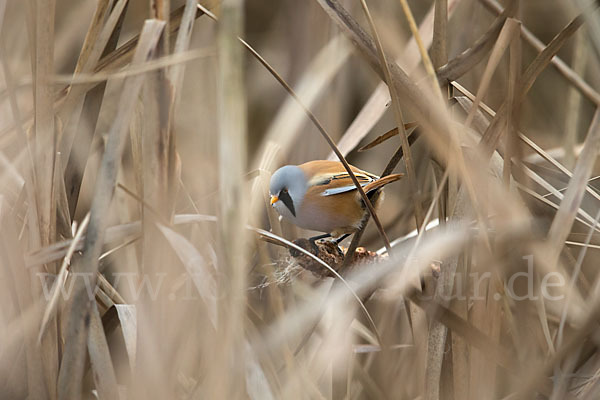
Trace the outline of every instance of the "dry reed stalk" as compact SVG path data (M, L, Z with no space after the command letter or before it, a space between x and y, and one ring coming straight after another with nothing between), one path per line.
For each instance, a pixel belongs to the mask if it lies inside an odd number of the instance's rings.
M565 137L564 141L565 153L565 158L564 162L567 167L571 169L574 167L576 154L575 149L577 138L579 123L581 116L581 110L582 96L574 86L569 89L567 104L567 117L565 120ZM588 58L586 50L585 29L581 29L579 33L575 35L575 42L572 55L573 61L573 71L579 76L584 75Z
M54 242L55 238L56 217L54 177L54 172L56 156L57 136L55 129L55 117L53 107L53 93L50 79L53 74L54 64L54 43L55 1L38 1L35 7L35 24L30 29L35 31L35 50L32 54L32 63L34 59L34 129L35 143L33 149L34 180L36 195L37 214L39 219L39 229L40 245L44 246ZM55 372L59 365L58 342L58 324L53 323L47 336L42 343L42 355L46 384L50 398L54 399L57 390L56 385ZM47 265L46 270L52 273L56 272L56 265Z
M174 189L179 181L174 177L175 165L175 136L172 124L176 89L170 79L169 71L165 68L159 68L148 73L148 79L144 82L141 110L142 118L139 130L134 133L134 144L137 148L135 162L138 163L135 168L142 175L135 177L142 198L141 207L143 233L141 247L141 261L139 271L142 277L153 278L166 274L164 284L171 287L174 285L174 271L164 267L173 264L174 258L166 251L167 247L159 228L157 221L170 223ZM136 395L142 397L153 395L164 398L172 389L160 383L161 371L155 366L159 364L168 365L169 354L175 351L168 345L159 346L159 338L169 336L169 329L174 323L176 315L167 304L168 296L160 292L155 299L151 293L143 293L136 303L139 325L138 340L140 344L135 380ZM164 27L152 58L167 56L170 51L169 30L170 0L151 0L150 5L150 17L163 23ZM185 7L180 22L189 26L189 7Z
M220 273L217 280L218 302L217 334L212 355L216 367L210 375L215 384L210 388L209 396L215 398L238 398L244 391L244 365L247 359L244 343L246 270L246 232L244 227L248 218L246 203L242 199L246 198L247 189L242 177L245 171L247 156L247 127L246 92L243 74L244 52L237 39L242 35L244 27L243 3L238 0L224 0L221 5L221 18L217 30L218 66L219 158L218 174L220 183L218 237L218 252ZM225 370L229 370L229 374L222 374ZM236 364L231 363L236 358Z
M107 223L106 215L113 196L117 172L119 167L124 145L125 132L129 124L129 119L143 82L144 75L129 78L125 84L121 98L119 110L111 129L101 168L96 185L96 193L92 204L90 222L84 245L82 258L71 267L76 272L85 273L94 278L98 268L98 258L100 254ZM58 379L58 399L64 399L79 398L81 391L85 351L89 329L90 315L93 299L89 299L85 287L83 280L76 280L74 287L75 293L71 301L70 311L67 317L68 326L66 334L71 340L66 344ZM134 58L134 63L144 62L152 52L164 27L164 23L148 20L145 24Z
M443 370L444 354L445 349L457 350L448 341L448 330L444 325L436 321L431 324L428 337L425 379L425 399L439 399L443 373L447 370L452 378L455 365L451 363ZM448 14L448 5L447 0L435 0L435 15L431 53L432 67L437 70L448 62L447 36ZM431 204L421 230L427 225L434 205L438 205L438 219L441 223L445 223L447 219L449 199L449 189L447 183L449 171L442 172L442 168L433 161L432 166L435 177L437 189L436 194ZM459 257L455 257L442 269L439 277L435 281L434 297L440 303L442 294L447 298L451 294ZM444 92L448 93L448 85L443 85Z

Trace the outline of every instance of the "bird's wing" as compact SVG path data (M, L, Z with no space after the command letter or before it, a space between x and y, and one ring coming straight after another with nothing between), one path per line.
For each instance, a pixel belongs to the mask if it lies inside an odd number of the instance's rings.
M340 162L321 160L306 162L300 166L309 178L309 186L314 193L323 196L329 196L348 192L356 189L351 177ZM380 178L377 176L361 170L353 166L350 167L362 187L375 182Z
M312 181L313 186L322 186L323 190L320 194L322 196L329 196L347 192L357 189L349 174L345 172L343 173L332 174L328 176L321 176ZM373 176L361 173L354 173L359 183L364 187L375 182L377 178Z
M357 179L367 194L375 190L377 190L388 184L400 179L404 175L400 174L389 175L385 177L377 179L359 174L356 174ZM321 196L329 196L356 190L356 187L347 173L345 177L338 178L342 183L331 188L331 183L327 183L327 187L321 194ZM331 182L334 182L333 178Z

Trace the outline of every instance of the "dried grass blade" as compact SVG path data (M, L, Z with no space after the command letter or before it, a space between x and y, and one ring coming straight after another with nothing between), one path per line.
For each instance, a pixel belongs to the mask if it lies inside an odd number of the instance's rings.
M503 55L512 41L518 37L520 26L520 22L512 18L507 18L492 51L480 82L476 97L468 113L467 118L465 123L466 127L470 127L474 116L479 106L479 104L487 92L493 75Z
M125 65L131 61L140 38L140 34L135 36L110 53L103 55L94 69L94 72L100 72L107 69L111 70L115 70ZM169 21L169 35L178 32L183 14L184 6L182 6L171 13ZM60 104L64 99L68 91L68 87L64 87L58 94L56 100L57 104ZM203 11L197 10L196 17L197 18L203 15ZM86 90L89 90L98 83L94 83Z
M456 80L477 65L491 49L495 40L499 34L507 17L514 12L517 1L513 0L499 16L494 21L486 32L469 48L451 60L445 65L438 69L436 73L440 83L444 83Z
M522 166L523 170L528 178L530 178L539 185L553 195L562 201L564 199L564 195L547 181L538 174L526 166ZM583 221L584 225L591 226L588 224L593 223L594 219L583 209L579 208L576 212L588 221L588 222Z
M411 9L406 0L400 0L400 2L411 31L414 37L418 47L421 58L428 76L431 81L431 89L442 105L445 98L442 95L441 90L436 77L436 73L426 47L421 38Z
M189 242L186 238L168 227L161 224L157 224L159 229L167 240L181 261L200 295L203 299L207 307L209 318L215 330L217 326L217 298L216 283L214 277L216 271L210 271L204 258L194 245Z
M102 102L107 84L103 82L92 88L86 93L76 130L76 135L77 139L72 144L66 165L64 171L64 184L66 193L68 193L68 198L70 215L74 217L79 199L80 190L90 151L98 123ZM109 39L104 48L103 55L108 54L116 49L125 17L127 5L126 5ZM74 76L70 76L69 84L73 85L76 80ZM78 76L83 75L80 72Z
M123 338L128 359L128 362L131 372L135 372L137 347L137 311L135 305L127 304L115 304L109 308L102 317L102 323L107 334L111 332L120 324L120 332Z
M61 153L67 157L70 155L71 150L77 131L81 112L84 102L84 95L89 87L81 85L73 86L71 85L67 96L62 105L59 115L64 124L64 130L61 143ZM92 71L98 62L118 23L125 8L129 0L118 0L112 10L98 37L94 41L93 46L90 52L87 56L80 70L75 72L74 76L75 80L81 72L84 74ZM90 31L94 28L90 26Z
M38 215L40 222L40 234L43 246L53 241L54 229L54 218L51 214L54 202L53 191L56 143L55 121L53 105L54 95L51 80L53 73L55 0L40 2L35 8L36 30L35 67L35 110L34 114L35 146L35 165Z
M95 385L100 399L119 399L119 392L116 377L100 315L95 301L91 306L89 335L87 339L87 344Z
M115 308L117 312L123 334L131 368L134 370L137 351L137 318L135 305L115 304Z
M581 110L582 96L575 86L571 86L568 90L567 99L566 116L564 124L565 137L563 142L565 154L564 163L570 168L574 167L576 156L576 148L579 123L581 115ZM586 40L587 38L584 28L575 35L574 40L572 58L573 56L573 71L581 76L585 75L585 71L588 61L587 44Z
M110 7L112 0L101 0L96 3L96 8L89 25L75 68L73 76L82 71L90 55L93 51L94 46L102 29L102 26ZM67 91L71 90L67 87Z
M358 151L361 152L368 150L399 134L398 128L396 127L379 136L371 142L360 148ZM409 144L412 145L416 139L412 134L418 125L415 121L414 123L408 123L404 125L407 136L408 134Z
M520 96L524 97L528 92L541 72L547 67L551 60L558 52L569 38L583 25L584 21L583 14L576 17L552 39L550 43L540 52L536 58L526 69L523 74L520 90Z
M559 206L545 197L523 185L517 183L517 188L521 191L525 193L544 204L554 209L554 210L558 210ZM594 229L597 233L600 233L600 229L594 228L590 223L579 217L576 217L575 220L580 223L590 228L590 229ZM582 216L586 217L586 214L582 214Z
M71 259L76 249L76 245L78 244L87 228L90 218L90 213L88 213L80 224L74 237L71 242L64 258L57 277L56 277L49 300L45 308L38 336L38 343L41 343L42 336L44 335L48 322L55 313L62 287L66 281L68 272L68 268L71 263Z
M548 235L549 249L552 249L548 259L551 265L555 265L558 260L561 251L567 238L576 215L580 207L588 181L591 176L593 167L600 150L600 109L597 109L589 128L582 152L576 165L574 173L566 191L558 211L553 221Z
M33 129L35 140L33 150L34 179L37 211L39 222L39 231L32 234L38 235L42 246L54 242L56 235L56 217L54 185L56 153L57 147L57 135L55 124L54 101L54 92L51 79L54 71L54 41L56 0L39 1L33 6L34 26L29 28L35 31L35 45L29 48L34 60L34 122ZM52 400L56 392L56 373L59 363L57 330L54 326L52 331L42 344L41 349L47 388ZM47 267L49 272L55 273L55 264Z
M173 52L174 55L186 52L188 48L193 30L193 25L195 21L197 6L197 0L186 0L185 6L182 17ZM175 96L174 105L176 106L181 96L181 87L183 83L184 72L185 66L182 64L178 64L171 67L169 71L169 80L173 83L175 90Z
M433 66L437 69L448 62L447 43L448 8L449 8L448 0L436 0L434 8L435 12L432 43L431 44L431 55Z
M510 44L507 98L506 141L504 158L503 177L506 187L510 190L510 178L512 174L512 156L516 155L519 166L522 161L522 152L518 145L518 137L520 114L519 107L516 107L515 96L518 90L518 84L521 78L522 50L521 45L520 30L515 32L515 36Z

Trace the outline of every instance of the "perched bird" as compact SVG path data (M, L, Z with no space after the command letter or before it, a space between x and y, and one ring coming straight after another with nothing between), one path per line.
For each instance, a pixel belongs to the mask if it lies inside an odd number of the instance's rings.
M270 183L271 204L279 214L299 227L326 233L309 239L314 244L315 240L327 237L341 238L335 241L338 243L350 234L360 229L365 222L368 215L368 211L350 176L341 162L321 160L317 160L298 165L287 165L280 168L272 175ZM355 176L375 208L379 205L383 197L380 193L384 186L401 178L401 174L388 175L382 178L354 167L350 166Z

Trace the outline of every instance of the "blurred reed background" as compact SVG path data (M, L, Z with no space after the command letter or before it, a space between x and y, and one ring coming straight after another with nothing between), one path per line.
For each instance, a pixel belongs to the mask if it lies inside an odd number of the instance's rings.
M519 398L590 399L600 398L600 352L599 201L596 160L600 146L600 17L595 0L309 0L305 1L177 0L0 0L0 399L167 399L515 399ZM289 240L313 235L279 220L267 202L269 176L278 166L336 157L325 137L329 136L351 164L380 175L388 165L407 177L386 189L386 200L378 212L384 232L369 223L359 244L378 254L359 264L314 273L304 270L288 252ZM363 152L357 150L398 126L398 134ZM410 147L402 124L417 122Z

